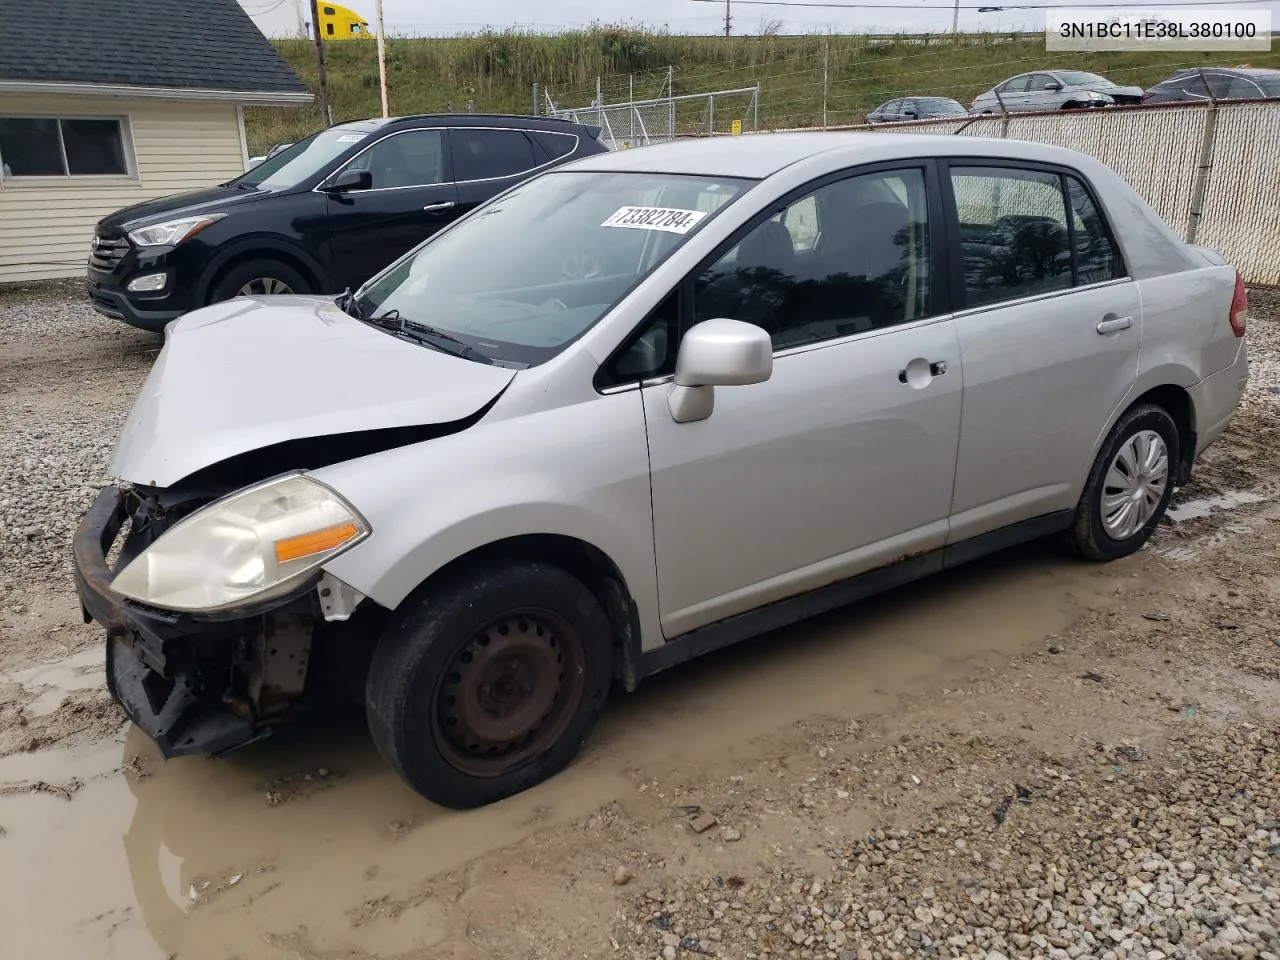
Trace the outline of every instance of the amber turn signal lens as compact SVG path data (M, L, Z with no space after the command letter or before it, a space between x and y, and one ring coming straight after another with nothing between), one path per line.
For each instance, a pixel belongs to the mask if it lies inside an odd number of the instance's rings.
M283 539L275 542L274 547L276 561L280 564L334 549L355 538L359 533L359 528L353 523L347 522L312 532Z

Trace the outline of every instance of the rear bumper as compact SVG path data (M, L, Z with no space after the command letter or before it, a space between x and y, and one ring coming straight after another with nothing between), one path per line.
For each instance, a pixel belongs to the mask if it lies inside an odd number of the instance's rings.
M93 619L107 630L106 669L108 689L132 722L157 744L164 758L201 754L222 754L268 736L271 729L238 711L229 683L220 696L217 683L223 672L218 663L225 658L225 674L230 677L233 656L241 640L257 626L246 620L204 622L182 615L150 610L129 602L108 588L113 574L105 558L127 516L124 498L118 488L104 488L78 527L73 543L75 582L86 623ZM197 648L214 651L213 655L193 656Z
M1246 341L1241 337L1236 358L1232 365L1190 387L1188 391L1195 411L1197 441L1196 452L1197 457L1227 429L1235 415L1248 383L1248 362Z

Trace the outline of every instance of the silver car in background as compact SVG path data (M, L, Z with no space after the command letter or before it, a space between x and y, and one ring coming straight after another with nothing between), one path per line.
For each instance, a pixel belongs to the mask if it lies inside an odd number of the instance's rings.
M588 157L508 190L400 259L351 296L240 297L177 319L120 435L111 470L121 484L103 489L75 536L76 583L85 612L107 629L108 684L127 714L168 756L228 752L267 735L279 724L350 695L363 704L377 749L413 788L440 804L471 808L516 793L563 769L586 738L610 691L701 654L1026 540L1057 535L1094 562L1126 557L1145 544L1197 457L1228 425L1246 384L1245 291L1237 272L1213 252L1183 243L1136 193L1099 162L1065 149L1006 139L834 133L755 136L665 145Z
M994 114L1020 112L1085 109L1116 105L1140 104L1144 90L1139 86L1119 86L1100 75L1074 70L1046 70L1019 74L978 95L971 103L970 114Z

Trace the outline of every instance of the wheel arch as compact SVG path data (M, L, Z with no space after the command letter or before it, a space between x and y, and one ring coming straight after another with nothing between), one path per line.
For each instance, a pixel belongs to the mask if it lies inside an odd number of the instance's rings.
M1190 481L1197 443L1194 401L1186 387L1166 379L1153 385L1139 385L1126 401L1121 403L1096 438L1085 472L1086 476L1103 445L1118 421L1130 410L1142 404L1154 404L1166 410L1174 420L1178 430L1180 451L1178 461L1174 466L1174 482L1176 486L1183 486ZM1085 485L1082 478L1080 489Z
M411 596L442 580L481 566L504 562L539 561L558 567L583 582L602 605L609 620L613 634L613 673L628 691L635 688L639 680L640 628L637 606L621 569L608 554L597 546L575 536L547 533L528 533L504 537L474 548L451 559L430 574L410 592Z
M206 306L210 292L228 271L243 263L256 259L270 259L282 262L301 273L311 284L314 292L322 292L324 271L318 259L304 249L283 239L268 237L259 237L242 241L222 252L207 267L200 279L196 292L197 302Z

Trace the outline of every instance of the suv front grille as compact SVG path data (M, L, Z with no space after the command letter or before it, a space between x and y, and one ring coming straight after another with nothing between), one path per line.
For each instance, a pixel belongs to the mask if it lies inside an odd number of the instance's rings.
M89 261L90 266L98 270L106 272L112 272L129 251L130 245L126 238L108 238L100 236L95 236L92 245Z

